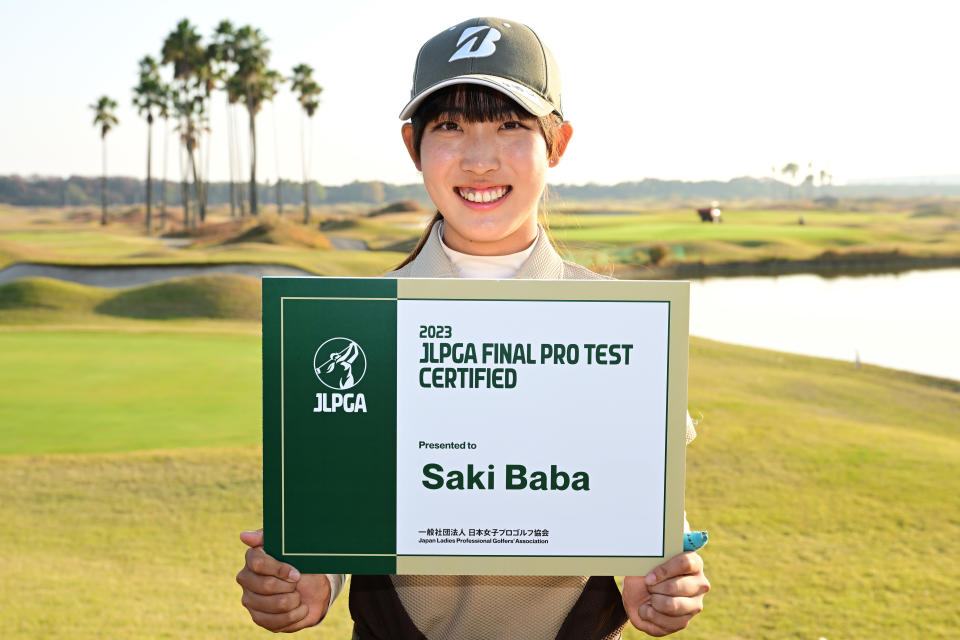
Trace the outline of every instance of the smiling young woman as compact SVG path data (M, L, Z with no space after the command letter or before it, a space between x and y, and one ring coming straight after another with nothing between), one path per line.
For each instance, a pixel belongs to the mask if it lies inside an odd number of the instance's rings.
M560 160L573 133L573 127L552 113L538 118L520 108L517 103L495 89L479 85L459 84L440 90L425 100L409 122L402 126L403 139L412 160L422 173L427 192L439 211L434 222L444 218L443 241L450 249L467 254L490 256L512 254L528 248L537 238L537 214L546 184L547 170ZM423 236L429 236L432 223ZM404 264L417 256L415 252Z
M574 131L561 115L559 71L552 56L533 31L526 26L496 18L476 18L451 27L424 44L417 59L412 98L401 114L403 141L437 210L413 252L389 277L459 278L463 277L601 280L603 276L561 258L537 220L548 172L562 157ZM562 576L354 575L350 589L350 610L355 622L354 639L392 638L418 640L521 638L528 640L617 639L628 619L640 630L658 637L684 628L702 608L703 595L710 589L699 555L686 553L673 557L646 576L627 576L622 595L612 577ZM346 579L344 575L303 574L265 554L260 531L241 535L248 547L245 566L236 578L243 588L243 602L256 623L274 631L294 631L319 623ZM687 442L696 435L688 418ZM617 526L615 512L608 522L596 526Z

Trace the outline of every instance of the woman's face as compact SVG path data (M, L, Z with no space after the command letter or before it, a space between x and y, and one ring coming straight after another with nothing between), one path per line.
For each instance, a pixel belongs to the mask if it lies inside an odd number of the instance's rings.
M538 205L545 186L549 163L545 140L534 117L516 118L511 116L496 121L471 123L453 114L428 123L425 129L418 159L412 145L412 125L404 125L403 136L412 157L422 173L427 193L444 217L444 241L451 249L473 255L503 255L520 251L528 247L536 238ZM563 148L572 131L571 125L564 123Z

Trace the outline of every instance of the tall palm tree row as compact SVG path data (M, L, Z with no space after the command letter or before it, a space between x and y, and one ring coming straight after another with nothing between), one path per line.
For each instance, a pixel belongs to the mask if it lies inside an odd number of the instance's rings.
M152 178L152 128L154 120L154 112L164 108L169 92L168 88L161 80L157 63L155 59L148 55L139 61L139 82L133 89L133 105L141 116L145 117L148 125L147 156L146 213L146 227L148 234L152 229L152 207L153 201Z
M88 106L95 112L93 126L100 128L102 144L102 159L103 173L101 185L102 212L101 225L107 225L107 203L108 199L107 186L107 155L106 136L112 127L120 124L113 111L117 108L117 102L105 95L100 97L96 103Z
M171 118L179 137L181 165L181 196L184 213L184 229L205 221L210 157L209 112L214 93L218 89L226 92L228 155L230 166L230 194L231 216L245 214L245 200L237 178L242 158L237 132L238 108L242 105L248 117L249 137L249 205L251 214L258 215L256 118L265 103L273 99L284 79L278 71L269 68L271 53L267 38L260 29L247 24L238 28L226 19L216 26L207 45L196 27L185 17L163 40L159 60L147 54L139 62L139 81L133 88L133 105L147 122L147 150L146 221L148 232L152 230L154 197L152 150L152 127L157 116L163 118L167 135ZM321 89L312 78L313 69L303 63L294 68L293 88L311 125ZM105 96L90 107L96 111L94 124L101 127L104 162L102 223L107 221L106 162L106 133L117 124L114 101ZM301 156L304 173L305 221L309 221L309 160L304 149L304 126L301 122ZM161 226L166 226L167 140L164 136L163 184L160 197ZM171 68L172 79L169 83L161 77L162 66ZM278 206L280 202L280 181L278 172ZM192 199L188 182L192 176Z
M301 161L303 177L304 203L304 224L309 224L310 220L309 191L309 176L312 157L307 150L304 133L304 120L308 120L310 125L310 138L312 142L312 118L319 105L319 97L323 89L315 81L312 76L314 69L307 64L301 63L294 67L291 79L291 88L297 95L301 108Z

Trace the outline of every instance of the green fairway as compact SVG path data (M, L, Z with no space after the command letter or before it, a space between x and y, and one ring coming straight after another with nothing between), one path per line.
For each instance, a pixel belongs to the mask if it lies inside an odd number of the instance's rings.
M960 215L953 202L893 201L851 202L844 211L817 208L757 209L745 205L724 207L723 224L701 224L693 208L649 208L649 204L619 202L616 207L571 203L551 206L547 218L552 234L566 255L587 266L622 265L628 274L651 263L651 248L667 249L666 264L790 261L833 260L855 261L864 254L895 259L960 259ZM0 204L0 266L27 261L91 265L216 263L236 262L291 265L319 275L380 275L400 262L417 241L429 212L398 213L367 217L360 211L320 213L317 224L308 230L298 222L299 216L230 219L221 211L188 237L164 238L146 235L140 226L118 219L106 227L78 219L71 209L23 209ZM372 251L343 251L326 248L327 238L362 240ZM264 234L252 231L250 226L261 222L272 229Z
M0 509L6 525L0 533L1 598L0 627L8 638L265 638L247 618L233 579L243 560L237 533L261 522L259 341L257 336L179 331L156 332L148 332L6 331L0 337ZM960 425L960 384L867 366L858 371L845 363L692 340L689 405L700 435L688 450L687 511L693 528L710 530L711 541L702 553L714 588L685 638L948 638L960 627L960 612L949 603L960 573L960 560L950 549L960 533ZM344 597L320 628L303 632L305 637L345 638L350 627Z
M671 252L670 260L676 262L702 260L708 263L719 263L731 261L810 260L829 250L837 252L896 251L905 257L960 256L960 225L952 213L918 216L911 211L844 212L821 210L725 210L723 224L703 224L698 221L692 209L684 210L661 210L613 215L564 213L550 214L550 227L554 236L577 260L588 264L621 263L628 264L646 261L650 246L663 243Z
M0 331L0 454L66 453L242 444L254 444L260 441L260 366L259 337L252 335L177 333L111 333L99 331L56 331L32 332Z
M98 230L33 230L29 231L8 231L1 236L8 241L38 249L42 252L54 252L65 257L75 256L80 257L95 254L106 258L131 256L143 251L162 248L164 244L160 239L113 232L108 233Z
M331 235L366 240L376 251L338 251L311 245L309 240L318 240L326 246L327 240L314 229L308 229L298 222L299 215L281 220L274 214L240 220L230 219L221 212L210 216L208 225L187 238L164 238L144 233L142 226L116 219L104 228L91 221L75 219L75 212L70 209L29 209L0 204L0 268L19 262L88 265L228 263L281 264L296 267L320 275L347 276L372 276L382 274L401 261L405 255L403 251L381 250L419 235L420 215L396 214L369 219L358 216L335 225ZM260 234L250 228L258 223L280 227L279 232ZM236 226L234 237L225 237L221 228ZM344 226L352 230L345 233Z

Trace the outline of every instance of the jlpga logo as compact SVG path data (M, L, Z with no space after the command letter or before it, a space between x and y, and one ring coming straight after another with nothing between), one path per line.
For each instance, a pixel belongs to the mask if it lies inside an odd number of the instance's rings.
M325 341L317 350L314 357L314 367L317 378L327 387L334 390L345 390L353 387L360 382L366 371L366 357L362 348L354 341L348 338L338 337Z
M358 343L349 338L335 337L327 340L320 345L314 354L313 367L317 379L326 387L334 391L345 391L351 389L360 383L366 372L367 366L366 355ZM333 413L341 410L348 413L359 412L367 413L365 398L362 393L316 393L317 406L312 410L316 413Z

